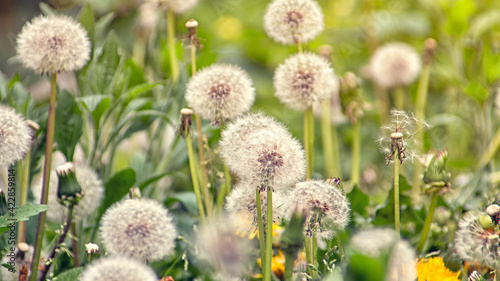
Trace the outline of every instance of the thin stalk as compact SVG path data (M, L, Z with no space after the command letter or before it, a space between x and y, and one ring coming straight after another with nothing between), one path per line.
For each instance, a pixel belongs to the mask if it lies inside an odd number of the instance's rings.
M265 265L266 265L266 248L265 241L264 228L262 218L262 210L260 192L260 187L256 187L256 202L257 214L257 218L259 237L259 242L261 259L262 277L263 281L265 277L267 272Z
M323 150L325 156L326 178L333 177L341 177L340 169L340 165L338 151L339 153L338 146L337 137L335 125L331 121L331 100L326 100L322 102L321 128Z
M498 129L495 134L487 148L481 157L479 161L479 165L478 168L480 168L487 164L493 157L497 151L500 146L500 129Z
M303 53L301 42L299 42L301 41L297 42L297 47L298 53Z
M167 42L169 50L171 70L172 74L172 79L175 85L177 83L179 79L179 67L176 53L175 44L176 46L175 39L175 14L173 10L172 9L168 9L167 14Z
M47 259L47 261L53 261L54 257L55 257L56 251L61 243L63 243L70 228L73 213L74 205L71 205L69 208L67 218L62 233ZM39 277L38 281L43 281L51 266L52 262L48 262L50 263L44 263L43 268L39 271L41 271L40 277Z
M73 267L79 267L80 264L79 259L79 250L78 235L77 231L76 224L75 222L72 222L70 231L71 231L72 240L73 260Z
M146 42L147 41L142 38L138 38L137 40L134 40L132 55L134 61L137 65L138 66L142 68L144 66L146 50Z
M313 231L313 235L311 240L312 242L311 248L312 247L311 251L312 255L312 263L316 269L318 265L317 260L317 248L318 250L317 243L317 233ZM314 269L312 269L312 277L314 280L318 279L318 271Z
M399 86L395 88L393 93L394 95L394 102L395 108L399 110L403 110L404 109L405 99L405 93L406 95L404 88L400 86Z
M25 205L27 201L28 188L29 182L30 169L31 157L31 148L27 152L24 160L20 162L21 167L22 167L21 171L22 171L20 183L19 200L19 206ZM19 222L18 243L22 242L26 242L26 222L24 221Z
M436 206L437 206L438 196L437 192L434 192L432 196L432 197L427 217L426 218L422 234L418 243L417 248L417 252L418 254L422 253L427 237L428 236Z
M351 176L350 180L352 185L357 184L360 182L360 169L361 147L361 124L360 126L361 121L359 120L360 119L356 120L353 126L353 136L352 153L351 172Z
M307 266L307 271L310 276L312 276L312 270L310 266L308 266L313 264L312 249L312 237L310 237L306 236L305 241L305 250Z
M206 226L205 213L201 196L200 188L199 183L198 169L197 168L195 155L193 151L191 136L188 128L186 128L186 136L185 136L188 153L189 163L193 186L194 191L196 198L202 224Z
M395 231L396 231L399 238L400 234L400 213L399 194L399 180L400 166L400 162L398 153L394 153L394 207Z
M340 262L342 262L344 258L344 251L340 237L337 233L335 236L337 244L337 247L339 252L339 256Z
M311 107L304 112L304 130L303 128L304 134L304 145L307 165L306 170L306 180L311 179L313 170L313 166L314 144L314 118L313 114L312 107Z
M293 266L295 258L288 250L285 255L285 279L286 281L290 281L292 280L293 272Z
M264 279L262 280L267 281L271 281L272 271L271 267L272 265L272 228L273 220L272 197L272 187L268 186L267 189L267 213L266 236L266 261L266 274Z
M57 74L53 73L51 76L51 92L49 102L48 119L47 123L45 155L43 173L42 191L40 203L46 205L48 201L49 188L52 157L52 148L54 139L55 119L56 100L57 90ZM30 281L35 281L37 277L38 269L44 234L46 216L46 212L41 212L38 217L37 231L35 241L34 252L33 254Z

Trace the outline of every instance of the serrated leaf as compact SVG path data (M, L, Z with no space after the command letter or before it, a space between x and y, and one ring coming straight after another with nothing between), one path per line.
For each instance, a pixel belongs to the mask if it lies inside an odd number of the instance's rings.
M59 150L65 155L68 161L72 161L75 148L81 137L83 132L82 128L83 124L82 114L73 96L70 95L67 91L63 90L59 95L56 108L55 132L54 136L59 146Z
M6 227L16 222L29 220L27 219L38 214L41 212L45 211L49 208L47 205L35 204L28 204L18 207L13 210L13 216L10 216L11 211L7 212L5 216L0 217L0 227Z
M51 280L56 281L71 281L78 280L78 278L80 275L83 269L82 267L76 267L78 268L73 268L65 271L58 275L54 278Z
M136 181L136 175L134 170L130 168L119 171L114 174L105 184L105 194L103 202L99 211L100 216L104 213L106 209L116 202L120 200L128 193L130 188L133 187Z

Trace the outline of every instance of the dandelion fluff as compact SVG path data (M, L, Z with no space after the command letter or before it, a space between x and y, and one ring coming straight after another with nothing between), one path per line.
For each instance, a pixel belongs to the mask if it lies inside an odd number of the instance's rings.
M175 239L177 235L176 229L168 212L168 210L159 203L150 199L130 199L115 204L106 211L102 218L99 230L101 240L108 254L115 255L122 255L146 261L154 261L159 260L171 253L175 245Z
M255 99L255 90L253 87L252 82L248 74L238 66L226 64L214 64L203 69L193 76L187 85L186 96L186 100L195 113L200 115L203 119L208 119L217 124L227 119L232 119L242 114L250 109Z
M28 245L25 243L21 242L17 248L16 246L15 253L15 262L12 261L10 257L5 254L4 255L1 260L1 264L6 264L10 262L13 262L16 273L14 273L7 268L3 266L0 267L0 280L7 281L19 281L19 275L20 271L23 266L27 266L28 270L32 269L31 268L31 262L34 250L33 246ZM22 251L19 250L22 249Z
M84 29L81 25L71 18L66 16L60 16L50 15L48 16L40 16L35 18L24 26L17 38L17 54L24 67L32 69L39 73L55 74L64 71L71 71L81 69L89 59L90 53L90 42Z
M153 270L149 267L141 263L139 263L135 260L124 257L116 256L111 256L98 259L84 269L79 280L84 281L135 281L139 280L146 281L157 281L158 279Z
M32 139L31 130L29 126L21 115L16 113L14 109L0 104L0 166L7 166L13 164L17 161L23 159L25 155L30 148Z
M320 34L324 27L324 16L320 7L316 1L310 0L273 0L268 7L264 19L264 27L269 37L282 44L289 45L300 43L304 43L314 39Z
M389 88L408 85L412 83L419 75L421 68L421 59L414 49L409 45L402 43L390 43L379 48L374 54L370 62L370 72L373 79L376 83L384 87Z
M338 81L334 74L329 62L322 57L311 53L299 53L286 59L285 62L276 69L274 77L274 82L275 94L279 100L287 106L293 109L303 111L311 107L314 102L320 102L325 99L329 99L332 94L332 89L338 88Z

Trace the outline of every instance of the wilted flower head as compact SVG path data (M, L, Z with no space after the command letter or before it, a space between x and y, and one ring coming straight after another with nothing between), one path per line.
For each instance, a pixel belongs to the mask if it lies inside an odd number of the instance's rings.
M187 85L186 94L186 100L195 113L200 115L203 119L208 119L217 124L224 120L234 118L249 110L253 103L255 98L255 90L252 85L252 82L248 74L238 66L226 64L214 64L203 69L193 76Z
M222 133L221 150L221 154L226 164L231 171L241 178L253 184L265 187L271 186L275 189L279 189L296 182L304 176L305 168L305 159L303 150L299 142L291 136L284 126L270 118L263 117L262 115L247 115L228 125L227 129ZM261 128L256 125L263 124Z
M132 259L120 256L112 256L110 257L100 258L91 264L85 267L79 280L84 281L135 281L139 280L148 281L157 281L158 279L154 271L149 267Z
M168 10L172 10L176 13L178 14L183 13L195 6L197 4L198 0L147 0L150 2L155 3L158 8L162 8Z
M13 164L17 161L23 159L25 155L30 148L32 139L31 130L28 124L21 115L16 113L14 109L0 104L0 166L7 166Z
M175 245L175 240L177 231L167 210L162 204L150 199L129 199L124 201L117 203L108 209L103 216L100 225L100 238L108 254L115 255L122 255L147 261L154 261L159 260L171 253Z
M321 9L315 0L274 0L269 5L266 13L264 17L264 26L268 36L272 38L277 42L288 45L307 42L315 38L324 29L323 14Z
M45 73L49 74L58 73L62 71L71 71L81 69L89 59L90 51L90 42L87 36L87 33L82 26L71 18L66 16L60 16L50 15L48 16L40 16L33 19L31 23L26 24L17 38L17 53L23 65L34 70L39 73Z
M489 218L488 214L484 214L477 212L469 212L465 214L463 219L459 222L455 240L455 249L457 253L463 260L473 262L478 262L485 266L494 269L498 269L500 265L500 229L491 227L494 225L482 225L480 222L481 217L485 218ZM491 219L489 221L491 224Z
M421 60L419 56L412 47L403 43L390 43L379 48L372 57L370 63L370 75L376 83L386 88L391 88L401 86L409 85L416 79L420 72L421 66Z
M306 236L311 236L314 232L328 238L332 236L336 230L343 230L347 225L349 221L349 215L350 211L349 202L341 190L335 185L331 185L324 181L318 180L308 180L308 181L297 183L292 192L290 201L287 209L293 211L296 207L301 208L306 210L307 215L304 228Z
M338 82L330 65L323 57L310 53L299 53L286 59L284 63L277 68L275 72L274 79L275 94L281 102L291 108L302 111L311 107L314 102L330 98L333 90L338 86Z
M94 213L99 208L104 195L104 189L103 184L94 170L87 165L79 164L75 164L76 179L80 185L85 196L82 197L79 202L74 208L73 219L78 221ZM55 221L59 222L64 220L66 211L68 209L59 204L57 195L59 180L55 170L51 172L49 187L49 195L48 202L49 208L47 211L47 219L51 221ZM35 179L32 186L32 190L35 198L35 202L40 202L42 187L42 177Z
M382 127L382 135L378 140L381 149L386 155L386 165L397 159L402 163L408 157L411 161L418 156L413 153L412 149L416 142L414 135L417 131L431 127L423 121L418 119L412 114L408 114L404 111L401 110L391 109L391 123Z

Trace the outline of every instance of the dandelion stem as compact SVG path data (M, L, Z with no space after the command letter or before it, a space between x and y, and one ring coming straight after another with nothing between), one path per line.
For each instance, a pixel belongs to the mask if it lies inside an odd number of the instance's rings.
M272 262L271 264L272 258L272 228L273 220L272 197L272 187L268 185L267 190L267 213L266 236L266 258L265 262L266 266L266 273L264 281L271 281L272 269L271 271Z
M175 30L175 14L173 10L172 9L168 9L167 14L167 42L169 50L172 79L175 85L176 84L177 84L179 77L179 67L176 53Z
M194 191L196 198L202 224L205 226L206 225L205 214L201 197L199 182L199 175L195 155L193 151L192 142L189 130L189 128L186 128L186 136L185 136L188 153L189 163L190 168Z
M335 125L331 121L331 109L330 100L326 100L322 102L321 128L323 149L325 155L326 177L341 177L339 155L337 134Z
M399 183L400 163L399 154L396 152L394 152L394 205L394 212L395 226L395 230L399 238L400 234L400 214L399 193Z
M77 223L73 222L71 224L71 233L73 257L73 267L79 267L80 263L79 262L79 250L78 235L77 231L76 224Z
M298 53L303 53L302 46L300 41L297 42L297 47Z
M312 237L306 236L305 246L305 250L307 266L307 270L308 274L312 276L312 270L310 265L314 264L313 263L312 250Z
M317 233L315 232L313 232L313 237L312 235L311 243L312 263L314 267L312 270L312 276L314 280L316 280L318 279L317 262Z
M46 143L44 165L43 172L42 191L40 204L46 205L48 201L49 187L51 171L52 153L52 149L54 138L56 101L57 89L57 74L53 73L51 76L51 92L49 102L48 119L46 133ZM30 281L35 281L37 277L39 261L41 252L45 228L46 212L41 212L38 217L37 231L35 241L34 251L32 261Z
M399 86L394 89L394 102L395 108L399 110L403 110L404 109L405 97L405 91L403 87L401 86Z
M352 149L351 176L350 180L351 182L351 186L355 186L354 185L359 183L360 179L360 173L361 139L361 128L360 121L359 119L355 121L353 128L353 140Z
M22 206L26 204L27 200L29 180L30 169L31 159L31 147L27 152L24 160L19 162L21 167L22 167L21 171L22 171L20 182L19 201L19 206ZM26 241L26 222L24 221L19 222L18 243Z
M340 237L337 233L335 237L336 238L337 246L339 253L339 258L340 262L342 262L344 258L344 251Z
M294 256L290 251L286 251L285 258L285 279L286 281L290 281L292 280L293 272Z
M436 206L437 206L438 196L437 192L432 193L432 197L427 217L426 218L422 234L418 243L417 248L417 252L418 254L422 253L429 232L433 217Z
M303 128L304 134L304 145L306 157L307 166L306 171L306 181L312 177L313 166L314 144L314 118L313 114L312 107L311 107L304 112L304 130Z
M498 129L495 134L488 146L487 148L481 157L479 161L479 168L480 168L487 164L493 157L497 151L500 146L500 129Z
M261 260L262 276L263 274L262 279L264 280L266 273L265 261L266 259L266 248L265 241L264 228L262 218L262 210L260 192L260 188L258 185L256 188L256 200L257 216L257 220L259 236L259 241Z

